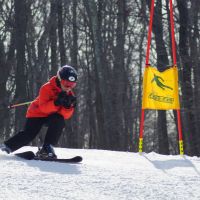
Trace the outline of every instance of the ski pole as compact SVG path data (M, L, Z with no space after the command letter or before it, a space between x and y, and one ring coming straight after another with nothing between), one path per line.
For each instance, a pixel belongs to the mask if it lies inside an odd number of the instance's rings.
M20 104L9 105L8 108L10 109L21 106L30 104L32 101L28 101L30 102L18 103Z

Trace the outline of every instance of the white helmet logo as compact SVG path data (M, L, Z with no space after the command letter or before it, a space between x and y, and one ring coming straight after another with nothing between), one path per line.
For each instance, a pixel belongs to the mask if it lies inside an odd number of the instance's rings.
M69 81L75 81L75 77L71 76L67 79L69 79Z

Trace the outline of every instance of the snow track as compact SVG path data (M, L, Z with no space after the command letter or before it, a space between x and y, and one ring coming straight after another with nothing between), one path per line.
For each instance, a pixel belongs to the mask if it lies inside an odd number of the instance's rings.
M136 153L117 152L113 151L92 150L68 149L56 148L57 157L69 157L79 155L83 157L82 164L67 164L38 161L26 161L11 155L6 155L0 151L0 199L3 200L57 200L145 200L189 200L200 200L200 158L195 157L167 156L152 153L140 155ZM24 147L19 151L31 150L36 151L35 147Z

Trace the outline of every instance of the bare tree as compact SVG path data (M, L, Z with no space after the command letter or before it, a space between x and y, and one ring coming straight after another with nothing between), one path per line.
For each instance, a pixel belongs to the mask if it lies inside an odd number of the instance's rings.
M14 1L15 13L15 34L16 54L16 60L17 62L15 76L16 87L15 96L15 102L22 102L26 101L27 97L26 83L27 83L26 73L26 69L25 48L26 41L27 23L27 5L25 0L16 0ZM25 116L26 108L22 107L16 110L15 121L15 128L16 130L23 127Z
M198 142L197 132L195 125L194 126L195 120L194 111L193 107L194 103L193 93L192 78L192 70L191 61L191 57L189 51L191 49L195 47L190 47L189 42L190 33L189 30L191 25L189 21L189 19L188 2L184 1L177 0L177 2L180 18L179 41L180 57L180 61L182 68L182 103L184 108L187 112L184 113L183 118L184 136L186 143L186 150L187 154L192 155L199 155L198 147L197 140Z

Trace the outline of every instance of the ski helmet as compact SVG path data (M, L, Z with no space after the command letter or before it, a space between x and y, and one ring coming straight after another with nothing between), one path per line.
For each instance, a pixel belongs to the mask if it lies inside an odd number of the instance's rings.
M73 67L66 65L62 67L58 70L57 75L57 76L63 86L64 85L65 87L74 88L76 86L77 78L78 74L77 76L77 72Z

